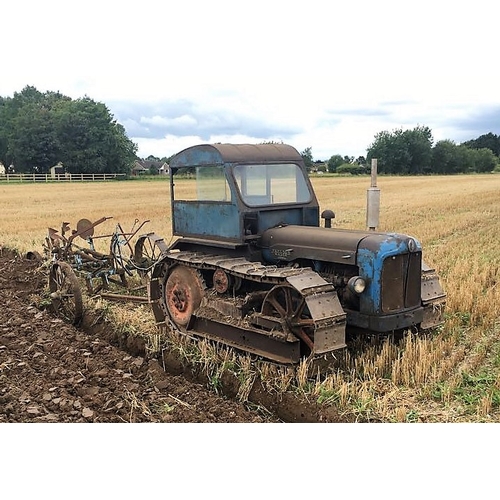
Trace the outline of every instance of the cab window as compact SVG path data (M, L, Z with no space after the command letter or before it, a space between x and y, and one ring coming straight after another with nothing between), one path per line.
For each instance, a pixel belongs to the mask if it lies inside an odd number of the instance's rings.
M242 198L245 204L249 206L257 206L273 204L298 203L307 203L312 199L303 172L297 164L270 164L266 165L256 164L254 165L238 165L233 168L233 174Z

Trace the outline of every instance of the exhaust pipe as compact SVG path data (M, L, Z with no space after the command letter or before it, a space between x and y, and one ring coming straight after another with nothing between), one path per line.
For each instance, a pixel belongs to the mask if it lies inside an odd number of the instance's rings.
M367 192L367 212L366 223L369 230L375 231L379 224L380 202L380 190L377 186L377 159L371 159L371 185Z

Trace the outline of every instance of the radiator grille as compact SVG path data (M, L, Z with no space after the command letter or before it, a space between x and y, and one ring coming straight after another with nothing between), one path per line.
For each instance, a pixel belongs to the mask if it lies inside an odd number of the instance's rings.
M396 255L385 259L382 274L381 283L381 287L382 301L381 299L382 312L388 313L415 307L419 305L421 300L421 252L416 252Z

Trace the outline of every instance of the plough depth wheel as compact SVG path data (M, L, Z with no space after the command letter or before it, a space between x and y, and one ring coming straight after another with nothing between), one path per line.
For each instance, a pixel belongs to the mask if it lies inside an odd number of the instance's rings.
M167 252L168 248L163 239L152 233L147 234L139 237L135 245L132 266L136 269L138 274L142 277L148 276L150 272L163 253Z
M56 262L51 265L49 276L49 285L50 295L55 313L64 320L76 326L80 324L83 318L83 305L81 289L77 278L73 270L69 264L65 262Z

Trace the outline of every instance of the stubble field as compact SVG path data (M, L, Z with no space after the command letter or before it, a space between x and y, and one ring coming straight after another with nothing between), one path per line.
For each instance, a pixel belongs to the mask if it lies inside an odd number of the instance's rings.
M447 177L378 177L381 194L380 230L405 233L416 237L423 245L424 260L437 270L447 295L446 323L433 335L426 338L407 337L400 345L389 342L346 353L339 369L320 379L308 379L302 366L293 371L250 361L245 357L201 343L199 347L181 345L176 348L199 370L205 370L211 389L220 390L223 366L228 366L228 360L242 382L237 396L243 401L248 394L247 390L258 378L264 390L299 394L323 407L334 409L340 421L425 422L500 422L500 237L500 174ZM0 245L23 253L34 250L40 251L48 227L59 228L63 221L74 224L81 218L96 220L104 216L113 216L102 230L111 232L118 221L126 231L136 221L150 220L143 232L153 231L169 242L171 236L168 180L157 179L97 183L0 185ZM365 229L366 191L370 183L369 177L354 178L321 176L312 179L322 209L329 208L336 213L335 226L344 228ZM149 343L149 351L159 350L164 340L156 336L152 315L133 313L119 305L93 302L92 306L119 325L125 324ZM176 187L190 189L190 180L176 182Z

